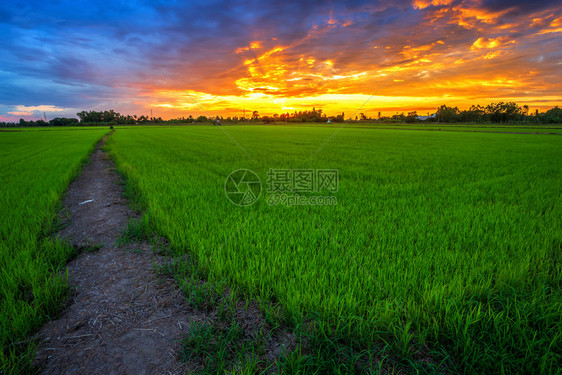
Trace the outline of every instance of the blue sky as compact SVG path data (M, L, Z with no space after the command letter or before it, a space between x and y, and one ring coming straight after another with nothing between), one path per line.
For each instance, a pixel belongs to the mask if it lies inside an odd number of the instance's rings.
M51 1L1 2L0 7L0 121L14 121L20 118L36 118L46 112L48 117L73 116L80 110L100 110L112 108L122 113L147 113L151 108L166 117L196 114L197 109L185 96L186 91L203 103L207 111L219 114L237 114L246 106L259 109L262 114L316 105L330 112L357 107L365 97L385 86L367 111L428 110L443 102L459 106L503 100L513 100L541 109L559 104L562 96L562 8L556 1L480 1L424 0L383 2L363 1L334 2L316 1L243 1ZM385 81L398 70L389 83Z

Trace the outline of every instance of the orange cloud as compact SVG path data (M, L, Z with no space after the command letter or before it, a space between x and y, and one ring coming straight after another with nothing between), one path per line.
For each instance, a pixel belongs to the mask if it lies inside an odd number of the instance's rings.
M553 33L557 33L562 32L562 27L558 28L552 29L548 29L542 30L536 33L535 35L541 35Z
M491 38L481 37L479 38L472 44L471 49L491 49L499 47L508 43L515 43L515 41L506 41L508 40L507 36L503 36L505 37Z
M419 55L431 50L437 43L438 42L434 42L429 44L423 45L416 47L412 47L408 45L403 47L403 49L401 52L404 57L408 59L414 59L418 58Z
M534 18L533 17L532 22L529 27L531 28L535 28L544 27L548 25L548 23L546 19L542 18Z
M510 11L509 9L505 9L497 11L490 11L488 9L464 5L462 2L460 5L454 6L449 10L445 9L442 11L451 13L451 17L448 23L457 24L467 29L484 29L483 25L496 24L500 18Z
M538 105L540 94L562 95L555 83L559 81L556 69L546 66L546 61L539 67L529 68L529 61L536 60L538 47L544 38L526 31L530 24L543 25L537 31L544 33L558 32L562 18L544 11L515 16L507 15L511 8L494 10L485 9L479 1L463 2L416 0L413 5L423 15L422 22L394 28L390 27L370 39L361 33L365 25L357 17L344 29L339 20L353 18L346 14L324 13L297 38L289 40L267 36L235 50L239 64L221 74L222 86L230 89L207 97L200 87L193 94L197 101L214 114L242 115L243 108L259 110L261 114L270 114L293 109L300 110L315 106L329 112L352 111L374 92L383 91L366 111L384 108L425 109L445 103L463 108L475 103L483 104L508 98L530 105ZM201 112L197 105L185 97L174 100L182 92L168 93L152 103L163 111L178 111ZM557 46L552 41L551 50Z
M434 0L413 0L408 10L399 2L307 2L299 1L265 2L256 10L253 2L225 2L220 11L191 2L170 3L161 17L141 18L125 13L122 22L105 25L103 20L68 29L78 39L69 41L44 34L41 28L16 30L27 37L7 39L7 61L17 61L3 77L3 90L21 98L9 100L19 103L64 103L68 106L95 109L113 108L122 113L148 114L151 108L156 116L218 115L242 115L244 108L258 110L263 114L315 106L329 113L352 112L376 92L366 111L379 108L412 110L447 104L463 107L476 103L513 99L527 104L556 99L562 97L560 34L562 30L562 7L550 1ZM0 106L1 113L40 114L72 115L78 110L49 106ZM101 38L90 35L92 42L79 42L83 32L94 28ZM29 24L39 25L41 21L31 14ZM193 22L178 16L192 14ZM165 64L167 74L162 74L161 64ZM99 48L107 52L99 59ZM149 25L150 19L160 21Z
M552 28L547 28L539 31L534 35L540 35L554 33L562 32L562 17L561 17L554 19L550 22L549 26ZM540 20L542 21L539 26L545 26L547 22L544 21L546 20Z
M484 55L483 56L484 59L488 59L488 60L496 58L505 54L507 52L499 50L501 51L496 51L490 52Z
M423 9L428 7L432 5L435 6L446 5L450 5L452 2L452 0L414 0L413 5L414 9Z

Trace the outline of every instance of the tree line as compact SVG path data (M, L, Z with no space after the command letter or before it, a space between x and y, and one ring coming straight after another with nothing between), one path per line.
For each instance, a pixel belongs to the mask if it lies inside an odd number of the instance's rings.
M498 103L492 103L486 106L473 105L467 110L460 110L456 107L449 107L445 105L440 106L436 112L434 118L435 121L448 122L473 122L477 123L481 122L502 123L528 122L533 123L562 123L562 109L557 106L541 114L537 109L534 114L529 114L529 109L526 105L520 106L513 102L500 102Z
M161 117L154 117L131 115L122 115L113 110L99 111L83 111L76 114L78 118L56 118L46 121L44 119L27 121L21 118L17 123L0 122L0 127L13 127L84 126L113 125L123 125L165 123L171 124L188 123L207 123L219 120L226 123L259 122L268 123L284 122L299 123L307 122L328 123L357 122L394 123L438 122L451 123L459 122L466 123L518 123L537 124L562 123L562 109L557 106L544 112L537 111L530 115L528 105L520 106L513 102L490 103L488 106L472 105L468 110L460 110L456 107L444 105L437 108L436 112L427 116L419 116L416 111L388 116L382 116L380 111L376 117L369 117L363 113L359 113L353 118L346 118L343 112L334 116L329 116L320 109L316 109L271 115L272 116L260 116L258 111L253 111L250 117L227 116L209 117L202 115L195 118L191 115L164 121Z

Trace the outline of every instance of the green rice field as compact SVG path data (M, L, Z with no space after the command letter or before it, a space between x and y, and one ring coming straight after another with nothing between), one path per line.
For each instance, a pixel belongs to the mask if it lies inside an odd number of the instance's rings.
M169 239L169 254L178 258L173 276L190 301L228 293L230 300L256 301L271 323L287 327L297 336L297 349L281 356L276 366L286 373L560 373L562 358L562 265L562 136L551 135L424 131L332 126L249 126L118 127L105 144L126 182L127 194L144 213L140 223L147 232ZM0 174L3 184L0 194L0 373L28 373L36 346L30 335L59 311L68 289L64 266L76 251L55 238L61 196L107 128L54 128L0 132ZM338 189L285 194L286 201L275 199L271 170L338 171ZM244 207L232 202L230 173L242 169L251 170L260 180L259 198ZM228 370L255 374L255 368L241 363ZM309 204L296 204L297 198L308 199ZM327 195L329 200L312 200Z
M0 192L0 374L19 372L26 373L29 369L34 351L34 342L27 337L57 313L66 294L66 279L57 273L75 251L65 244L52 238L50 234L56 227L56 216L62 195L73 177L79 172L81 164L108 129L74 131L70 130L0 132L0 179L3 183Z
M441 123L431 122L409 123L394 123L390 122L384 123L371 123L367 122L322 124L318 123L312 123L298 124L277 122L266 126L296 126L300 127L304 126L311 127L330 127L334 129L345 128L360 128L365 129L370 128L374 129L421 130L450 131L481 132L512 133L550 133L558 134L562 133L562 125L556 124L499 124L477 123L472 124L466 123Z
M307 337L297 352L282 358L286 373L342 373L387 371L465 373L560 373L562 347L561 332L562 296L561 285L562 227L562 137L546 135L408 131L347 128L337 131L328 127L265 126L191 127L117 129L107 144L120 172L126 177L128 192L144 207L143 222L151 230L167 238L174 256L189 254L196 263L197 271L217 285L226 285L235 295L258 299L265 311L276 304L282 308L283 320ZM266 188L269 169L331 169L340 173L335 205L272 205ZM224 192L228 174L242 168L252 170L262 181L262 196L253 204L242 208L231 203ZM179 285L190 283L193 266L187 263L175 274Z

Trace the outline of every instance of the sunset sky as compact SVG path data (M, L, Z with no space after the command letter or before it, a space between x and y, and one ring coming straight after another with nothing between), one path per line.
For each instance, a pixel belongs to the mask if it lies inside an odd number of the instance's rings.
M75 117L78 111L113 109L123 114L153 114L164 118L206 115L238 116L256 110L262 115L318 108L329 114L363 112L369 116L415 110L420 114L433 113L439 104L457 105L462 109L471 105L510 100L541 111L562 103L562 7L559 1L477 1L424 0L380 2L370 1L207 1L15 1L0 2L0 122L39 118L45 112L48 117Z

